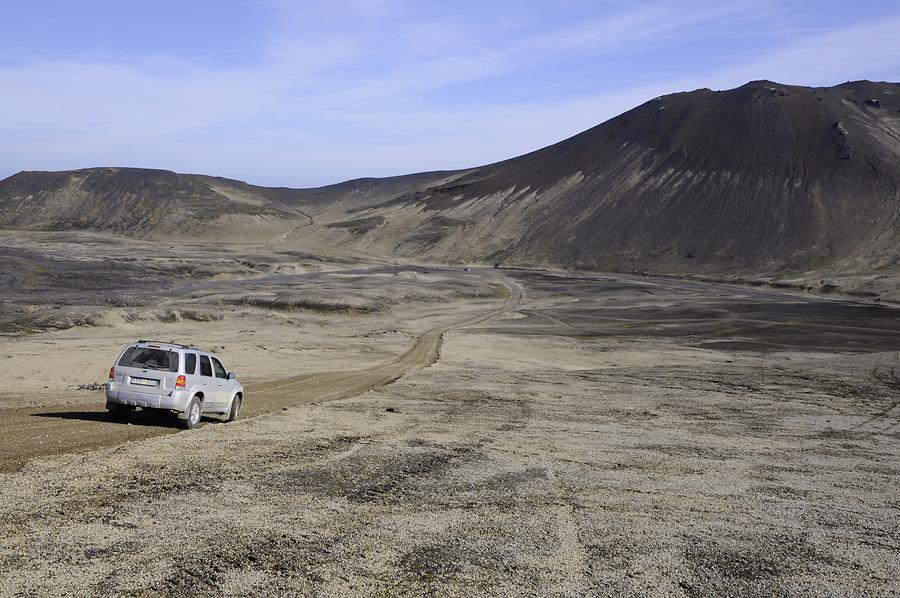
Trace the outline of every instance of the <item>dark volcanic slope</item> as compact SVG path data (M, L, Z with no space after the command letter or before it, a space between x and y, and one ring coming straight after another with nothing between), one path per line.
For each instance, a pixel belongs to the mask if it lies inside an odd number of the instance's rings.
M23 172L0 182L0 226L36 229L92 229L134 233L167 232L179 229L182 224L198 223L212 215L241 214L295 217L261 198L256 201L235 202L193 177L160 170L121 168L96 168L66 172Z
M65 173L22 173L0 183L0 225L36 228L89 227L142 232L194 217L213 206L219 211L278 216L310 213L313 224L290 241L312 243L323 249L336 246L440 260L477 260L540 265L662 271L791 271L825 266L849 258L874 269L897 264L900 237L900 85L887 83L856 82L829 88L803 88L761 81L723 92L700 90L660 97L570 139L515 159L465 171L358 180L313 190L267 189L224 179L150 171L103 169Z
M183 234L197 229L196 224L205 224L226 216L246 216L307 221L311 218L303 206L314 207L337 197L352 198L360 205L384 200L440 178L442 173L428 173L382 179L360 179L316 189L267 188L219 177L175 173L163 170L128 168L92 168L72 171L52 172L29 171L19 173L0 182L0 227L22 228L36 230L94 229L137 234Z
M496 211L489 214L495 229L510 236L508 247L495 247L497 257L523 262L626 268L634 264L670 270L723 267L815 266L849 256L894 260L897 256L900 160L900 85L863 82L822 89L785 86L763 81L722 92L703 90L660 97L566 141L515 159L475 170L441 188L433 188L395 200L463 219L480 212L479 203L488 202ZM520 236L502 226L513 219Z

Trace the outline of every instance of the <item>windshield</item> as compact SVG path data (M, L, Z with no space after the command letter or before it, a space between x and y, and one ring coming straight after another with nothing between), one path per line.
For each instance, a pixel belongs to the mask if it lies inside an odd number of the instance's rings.
M120 366L160 370L173 372L177 372L179 368L179 354L173 351L143 347L129 347L122 356L118 364Z

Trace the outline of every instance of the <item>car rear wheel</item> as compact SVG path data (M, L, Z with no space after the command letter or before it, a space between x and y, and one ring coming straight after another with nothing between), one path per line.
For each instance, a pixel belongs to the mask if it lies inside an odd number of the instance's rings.
M123 420L128 418L130 414L134 411L134 407L111 402L106 405L108 411L113 418L119 420Z
M225 422L232 422L238 419L241 406L242 398L238 395L233 398L230 411L228 416Z
M191 429L195 427L199 424L201 417L202 403L198 397L195 396L191 398L184 418L179 420L180 426L186 429Z

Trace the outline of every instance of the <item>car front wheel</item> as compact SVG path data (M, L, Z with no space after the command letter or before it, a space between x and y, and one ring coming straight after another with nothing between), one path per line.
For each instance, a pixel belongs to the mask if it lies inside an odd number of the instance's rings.
M230 411L228 416L226 420L228 422L232 422L238 419L241 406L242 399L240 395L238 395L233 398Z

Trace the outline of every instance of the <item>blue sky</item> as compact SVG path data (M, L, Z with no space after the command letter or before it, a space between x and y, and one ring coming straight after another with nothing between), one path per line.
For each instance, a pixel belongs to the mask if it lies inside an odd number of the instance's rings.
M110 165L151 167L219 175L267 185L314 186L354 178L473 166L522 154L578 133L657 95L703 87L725 90L762 77L792 84L827 85L859 79L900 81L900 3L880 1L785 2L772 0L661 2L603 0L438 2L394 0L302 1L272 0L132 1L3 0L0 22L0 178L22 170L52 170Z

